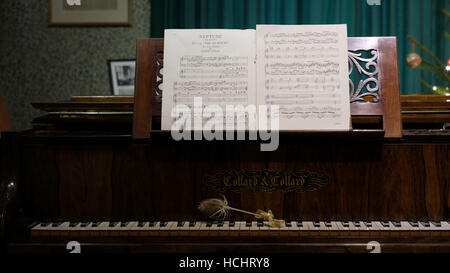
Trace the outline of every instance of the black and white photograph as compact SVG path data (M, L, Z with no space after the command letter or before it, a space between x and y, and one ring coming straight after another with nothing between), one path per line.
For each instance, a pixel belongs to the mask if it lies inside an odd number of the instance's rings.
M122 95L120 96L134 95L135 73L135 64L136 64L135 60L108 60L109 65L110 79L112 91L113 95Z
M48 8L49 26L132 26L132 9L133 5L132 0L48 0Z

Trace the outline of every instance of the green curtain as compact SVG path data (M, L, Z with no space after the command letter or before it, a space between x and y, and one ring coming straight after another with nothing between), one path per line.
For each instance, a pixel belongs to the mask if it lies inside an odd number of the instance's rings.
M348 24L348 32L350 37L365 36L397 36L399 40L399 56L401 87L402 94L425 93L431 93L417 81L419 77L433 84L439 84L432 73L410 68L406 63L406 57L411 51L411 42L407 39L407 35L412 35L433 52L445 63L450 56L450 46L444 35L444 30L449 31L449 22L440 11L445 8L450 11L450 0L381 0L381 5L368 5L366 0L152 0L151 23L151 37L163 37L164 29L175 28L181 29L200 28L223 28L238 29L255 28L255 24ZM416 51L427 59L431 59L422 54L418 48Z

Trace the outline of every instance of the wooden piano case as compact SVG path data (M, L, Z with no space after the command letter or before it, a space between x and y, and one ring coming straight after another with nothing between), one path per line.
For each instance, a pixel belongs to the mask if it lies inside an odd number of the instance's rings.
M171 221L205 219L196 208L202 199L225 196L232 206L252 211L265 208L271 209L277 218L294 220L375 221L406 221L429 220L442 221L450 218L450 188L449 133L445 130L427 130L418 138L403 136L400 108L396 39L388 37L375 38L349 38L349 49L353 52L354 70L359 66L367 77L375 77L379 85L375 93L360 93L359 83L354 84L352 95L352 112L355 129L348 133L327 133L281 132L279 149L273 152L261 152L258 141L173 141L169 132L160 131L162 69L163 65L163 41L159 39L138 39L136 92L134 106L133 133L49 130L45 127L23 132L4 133L2 140L2 181L4 241L7 251L65 251L65 244L30 243L28 224L48 220L81 221ZM189 240L180 246L175 238L142 244L107 241L90 245L97 251L199 252L232 251L254 251L257 245L260 252L366 252L365 245L370 238L322 237L298 242L293 246L280 239L252 239L254 244L239 245L239 238L229 238L225 244L215 243L213 238L203 241ZM379 236L377 238L387 251L400 252L433 251L449 251L450 241L446 238ZM234 212L229 219L240 220L252 219ZM365 50L369 57L357 55ZM319 241L325 247L315 247Z

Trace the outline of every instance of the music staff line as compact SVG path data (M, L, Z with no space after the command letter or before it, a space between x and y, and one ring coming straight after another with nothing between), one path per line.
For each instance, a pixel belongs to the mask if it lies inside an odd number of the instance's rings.
M301 84L297 85L293 85L295 86L289 85L265 85L266 90L290 91L305 91L303 90L312 91L329 91L333 92L340 89L340 85L314 85L304 84Z
M284 39L276 40L277 39L270 40L272 39L267 39L266 38L265 43L269 45L281 45L286 44L284 45L291 44L289 45L296 44L303 44L307 45L314 44L334 44L338 43L338 40L333 38L319 39L309 38L311 39L287 39L289 40Z
M248 88L247 86L237 87L203 87L189 86L186 86L182 87L174 87L174 91L178 93L178 92L183 91L187 93L188 94L192 92L193 91L198 91L200 92L205 91L209 93L212 92L218 92L216 91L225 92L247 92Z
M323 94L281 94L279 93L275 95L266 95L266 100L273 99L304 99L323 98L341 98L341 95L339 94L327 94L329 93Z
M287 33L283 32L277 33L266 33L264 37L267 38L290 38L307 37L311 37L309 36L316 37L325 37L329 36L333 37L337 37L340 35L336 32L328 31L319 32L307 31L305 32L301 32Z
M266 64L266 68L294 68L298 69L309 68L307 69L316 68L331 68L335 69L340 67L339 63L327 61L321 62L310 61L306 62L295 62L281 63L283 62L268 63Z
M330 112L338 112L342 110L338 107L326 106L322 107L312 106L306 107L296 106L292 105L294 106L282 106L278 109L282 112L284 111L299 112L317 112L321 111Z
M249 56L205 56L197 55L193 55L191 56L184 56L180 58L180 63L183 62L202 62L206 61L213 62L230 61L228 60L235 61L248 60Z
M305 76L307 77L294 77L296 78L288 77L268 78L265 82L267 86L267 84L271 84L284 83L282 84L291 83L324 83L322 84L329 83L334 83L339 80L338 78L325 76L317 77L311 77Z
M221 106L225 106L227 105L223 103L225 103L241 104L245 105L249 102L247 97L238 97L226 98L222 97L214 97L216 98L210 97L204 97L203 99L203 103L208 104L212 104ZM174 97L173 100L174 103L180 103L188 105L188 106L194 103L193 98L189 98L189 97L179 99L179 98Z
M207 75L189 74L182 74L184 75L180 75L179 78L184 79L231 79L244 78L248 78L248 75L246 74L239 74L235 75L231 74L221 75Z
M316 119L333 118L341 117L342 116L341 114L333 113L300 113L302 112L296 113L282 112L279 114L283 116L287 119L301 118L304 119Z
M205 74L212 74L217 73L222 74L235 73L248 72L248 68L246 67L229 67L231 68L217 69L196 69L192 68L188 69L182 69L179 71L181 75L182 74L192 73Z
M227 86L231 86L235 87L240 86L247 86L249 82L245 81L231 81L217 80L215 81L178 81L174 82L174 86L187 86L192 87L190 86L201 87L208 87Z
M281 69L271 69L273 70L268 69L267 71L266 69L266 75L273 76L295 76L300 75L298 76L311 75L334 75L336 76L340 74L340 69L327 69L321 70L317 69L311 70L301 70L297 69L293 70Z
M338 54L309 54L311 55L303 54L293 55L275 54L266 54L265 57L267 59L296 59L315 58L335 58L339 56Z
M248 65L248 63L228 63L222 62L224 63L218 62L191 62L189 63L180 63L180 67L185 68L191 68L210 67L218 68L235 67L247 67Z
M269 105L302 105L323 104L332 104L336 105L341 103L341 100L324 100L316 99L318 100L310 99L266 99L266 104Z
M285 52L292 53L290 52L303 53L321 52L328 53L339 53L339 48L331 46L325 47L316 47L312 46L312 47L297 46L293 46L291 47L290 45L286 46L279 46L275 47L266 45L264 53L275 52Z

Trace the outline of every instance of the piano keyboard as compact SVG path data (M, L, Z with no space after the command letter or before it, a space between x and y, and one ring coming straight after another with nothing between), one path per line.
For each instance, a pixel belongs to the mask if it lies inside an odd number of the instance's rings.
M429 222L391 221L362 221L358 222L352 221L347 222L337 221L287 221L279 228L271 228L267 222L247 221L225 221L213 222L191 221L172 221L166 222L152 221L139 222L45 222L34 225L31 229L31 238L48 237L80 237L125 236L133 237L154 236L162 237L167 236L214 236L218 237L225 236L316 236L401 236L450 236L450 221Z

